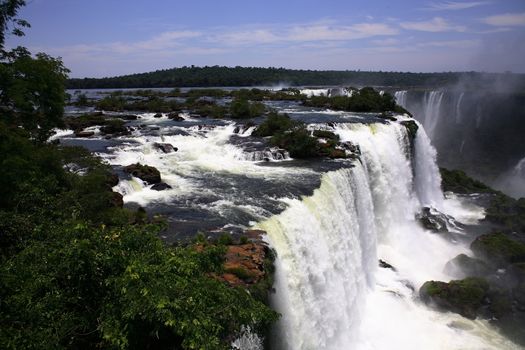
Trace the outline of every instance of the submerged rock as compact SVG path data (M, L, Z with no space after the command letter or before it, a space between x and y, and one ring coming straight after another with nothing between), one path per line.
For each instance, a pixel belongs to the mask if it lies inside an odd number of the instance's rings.
M161 178L160 173L157 169L151 166L145 165L141 165L140 163L136 163L125 167L124 171L133 175L150 184L157 184L161 182Z
M174 147L172 144L166 143L159 143L155 142L153 145L154 148L159 150L163 152L164 153L169 153L178 151L178 148Z
M85 137L85 138L89 137L94 136L95 132L91 131L78 130L80 131L75 131L75 136L78 137Z
M167 115L168 118L175 121L184 121L185 119L177 112L172 112Z
M394 271L397 271L392 265L388 263L381 259L379 259L379 267L384 268L390 269Z
M441 310L454 312L472 320L476 318L480 309L489 290L489 285L487 281L481 278L470 277L462 280L453 280L448 283L439 281L429 281L424 283L419 292L421 300L426 303L436 307Z
M154 184L151 188L152 190L161 191L169 189L171 189L173 188L169 185L163 182L159 182L161 183Z

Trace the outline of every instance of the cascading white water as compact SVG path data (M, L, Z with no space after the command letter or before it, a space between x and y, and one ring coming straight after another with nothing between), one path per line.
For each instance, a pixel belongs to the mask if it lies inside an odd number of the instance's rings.
M455 111L456 117L456 123L461 123L462 119L461 107L461 103L463 99L464 95L464 92L461 92L458 98Z
M444 95L444 91L432 91L425 93L424 102L424 114L422 123L429 137L433 139L435 135L435 130L438 124L440 115L441 103Z
M423 127L418 122L419 128L414 141L414 160L415 182L416 190L421 206L431 206L443 211L443 194L441 188L441 178L437 164L437 152L432 146L430 141Z
M407 154L409 143L405 128L398 123L368 125L358 124L340 124L335 128L342 141L350 141L361 146L361 162L356 162L355 167L327 173L323 176L321 186L313 195L302 200L286 200L289 205L285 211L259 224L267 232L270 243L277 251L275 308L282 314L273 349L513 349L513 344L506 340L484 322L467 320L458 315L435 312L418 302L417 289L426 280L450 280L443 272L444 264L458 254L466 251L466 247L451 244L440 236L425 231L413 218L421 203L437 201L443 196L436 188L439 178L435 164L427 169L421 169L434 161L435 155L425 134L418 135L414 144L416 151L415 180L412 174L412 165ZM423 175L433 178L427 184L431 189L414 190L415 185ZM393 265L396 270L376 268L379 257Z
M405 90L401 91L396 91L394 94L395 99L397 104L404 108L406 108L407 98L407 91Z
M301 89L300 92L302 94L308 96L306 97L319 96L328 96L329 92L329 89Z
M359 311L364 305L365 291L373 284L373 272L376 267L375 239L376 237L371 194L363 168L357 167L329 173L323 176L321 187L310 197L303 200L288 200L289 208L282 213L260 224L268 233L272 245L278 252L276 283L278 294L275 299L276 308L283 314L280 324L280 331L274 348L299 349L345 349L352 343L360 318Z

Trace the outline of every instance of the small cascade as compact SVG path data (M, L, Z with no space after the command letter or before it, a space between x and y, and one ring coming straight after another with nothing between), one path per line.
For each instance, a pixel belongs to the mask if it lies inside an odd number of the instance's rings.
M424 106L423 117L422 115L423 120L422 123L426 131L431 139L433 139L435 135L436 128L439 122L441 107L441 103L443 99L444 93L443 91L432 91L427 93L426 91L423 104Z
M396 91L394 94L395 99L397 104L404 108L407 108L407 91L405 90L401 90L403 91Z
M301 89L300 92L302 94L308 96L306 97L319 96L328 96L329 94L329 89Z
M244 152L242 159L249 161L257 162L266 161L266 162L271 161L281 161L291 159L288 151L276 147L272 147L264 150L258 151L250 151Z
M441 188L441 178L437 163L437 153L430 141L423 127L420 124L414 142L414 153L415 187L421 206L430 206L441 210L443 203L443 194Z
M464 95L464 92L461 92L458 98L455 110L456 119L456 123L461 123L462 121L461 107L461 103L463 99Z

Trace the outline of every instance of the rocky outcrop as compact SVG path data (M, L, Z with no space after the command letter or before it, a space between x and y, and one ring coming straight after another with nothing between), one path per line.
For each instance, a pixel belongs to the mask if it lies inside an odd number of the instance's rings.
M449 232L449 226L457 227L462 226L460 223L456 222L453 217L443 213L432 207L423 207L421 212L416 215L416 219L421 223L424 228L431 231L435 233L440 233Z
M153 143L153 145L154 148L159 150L163 152L164 153L169 153L178 151L178 148L174 147L172 144L168 143L158 143L157 142Z
M481 277L486 276L492 272L492 269L483 261L479 259L472 258L464 254L460 254L446 263L444 270L449 276L462 276Z
M78 130L76 131L75 132L75 136L78 137L87 138L93 136L94 136L95 132L93 131Z
M159 182L161 183L154 184L151 188L153 190L157 191L161 191L169 189L171 189L173 188L169 185L163 182Z
M473 277L469 277L462 280L453 280L448 283L439 281L429 281L424 283L419 292L422 301L441 310L454 312L470 319L474 319L478 316L478 312L482 306L485 298L489 290L489 285L485 279Z
M504 267L511 263L521 263L525 262L525 244L517 240L510 238L510 235L500 232L494 232L489 234L481 235L472 242L471 247L472 250L475 254L483 259L487 260L499 267Z
M418 124L413 120L406 120L399 123L402 125L406 128L410 141L412 142L414 141L417 134L417 132L419 128Z
M119 119L110 119L105 121L104 125L100 128L100 132L103 134L117 136L121 136L128 135L131 133L130 132L126 126L124 121Z
M162 118L163 116L163 114L161 113L157 113L152 117L157 118Z
M137 163L124 167L124 171L134 176L139 178L149 184L157 184L161 182L161 176L159 171L155 168L151 166L145 165L139 164L141 163Z

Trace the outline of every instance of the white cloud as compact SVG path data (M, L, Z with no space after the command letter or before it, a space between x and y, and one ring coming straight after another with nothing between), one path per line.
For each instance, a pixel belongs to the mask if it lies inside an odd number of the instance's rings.
M466 27L453 25L448 22L443 18L439 17L435 17L431 20L426 21L404 22L400 23L400 26L405 29L412 30L430 32L450 32L454 31L459 32L464 32L466 29Z
M479 46L481 42L480 40L457 40L453 41L437 41L425 42L417 44L418 47L433 47L444 48L442 47L448 48L467 49L474 48Z
M385 39L373 40L372 43L376 45L382 46L386 46L398 44L400 41L397 39L392 38L389 38Z
M481 21L489 25L496 26L525 26L525 13L508 13L506 14L495 15L483 18Z
M441 11L450 10L460 10L472 8L484 5L490 4L490 1L478 1L468 2L448 1L443 2L431 3L425 10Z
M224 43L234 46L239 45L262 44L290 42L346 41L377 36L395 35L399 33L398 29L383 23L360 23L346 26L342 25L312 24L296 25L292 26L243 30L222 33L208 37L210 41Z

